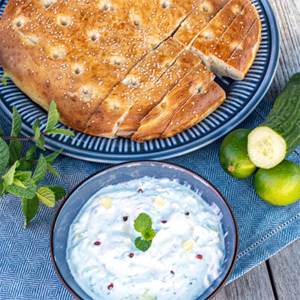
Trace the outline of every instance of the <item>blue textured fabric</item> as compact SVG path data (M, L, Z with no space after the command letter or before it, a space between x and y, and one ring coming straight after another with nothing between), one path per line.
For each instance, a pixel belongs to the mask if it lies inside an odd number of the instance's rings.
M207 147L186 155L168 160L192 169L208 179L221 191L231 205L237 220L240 237L240 245L238 259L234 270L228 282L237 278L271 256L296 239L300 237L300 201L287 207L274 207L261 200L256 194L252 185L252 178L242 180L233 178L227 175L219 165L218 154L222 138ZM28 225L27 229L23 229L24 220L22 214L20 198L6 194L0 202L0 299L26 299L30 300L37 299L74 299L62 284L59 279L52 264L49 248L49 237L52 221L60 202L52 209L41 204L38 214L32 222ZM74 159L61 155L52 164L62 176L60 180L49 172L41 183L43 185L59 185L64 187L68 192L83 179L102 168L108 166L108 164L93 163ZM253 129L263 121L271 109L271 105L267 100L263 100L253 113L238 127ZM300 147L288 158L300 164ZM0 123L9 135L9 123L1 117ZM26 146L30 147L29 141Z

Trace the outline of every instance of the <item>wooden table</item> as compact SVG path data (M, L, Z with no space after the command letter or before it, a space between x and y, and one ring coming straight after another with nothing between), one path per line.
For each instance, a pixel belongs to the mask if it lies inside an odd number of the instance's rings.
M293 243L263 263L222 289L212 300L278 300L300 300L300 239ZM273 82L270 89L267 94L268 100L273 103L276 97L286 84L293 74L300 71L300 0L269 0L273 8L278 21L281 38L281 51L278 68Z

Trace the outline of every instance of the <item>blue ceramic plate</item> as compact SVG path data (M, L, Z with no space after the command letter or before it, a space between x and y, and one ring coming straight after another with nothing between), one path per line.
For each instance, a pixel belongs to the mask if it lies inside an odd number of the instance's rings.
M46 148L53 150L64 148L63 154L85 160L112 163L140 159L165 159L177 156L196 150L209 144L224 135L235 127L247 117L256 107L267 91L272 81L278 61L279 53L279 33L277 23L273 12L268 0L252 0L258 10L262 23L262 41L254 63L243 81L235 81L218 75L216 80L224 89L227 94L227 100L215 112L195 126L173 137L162 140L156 140L139 144L131 140L120 138L112 140L106 138L94 137L75 131L75 138L53 135L46 137ZM42 126L46 126L46 119L47 113L19 90L10 80L8 86L0 86L0 107L3 115L7 120L12 121L12 106L16 105L23 119L24 124L22 131L25 136L32 136L31 126L36 118L42 119ZM9 0L0 0L0 16L3 12L4 6ZM0 77L4 71L0 66ZM66 128L61 123L59 128Z
M227 201L222 195L213 185L200 175L190 170L174 164L160 161L137 161L133 162L128 162L104 169L92 175L80 183L64 200L57 212L52 225L50 237L50 249L53 262L56 270L61 280L68 290L78 299L91 299L78 285L73 278L70 272L66 259L66 251L69 228L76 216L88 199L100 189L109 185L113 185L146 176L157 178L167 178L174 180L183 185L188 185L191 189L197 193L201 193L201 196L209 205L214 207L214 211L218 211L225 239L225 257L219 277L211 285L197 300L209 299L216 294L225 283L233 269L237 257L238 249L238 231L236 221L232 211Z

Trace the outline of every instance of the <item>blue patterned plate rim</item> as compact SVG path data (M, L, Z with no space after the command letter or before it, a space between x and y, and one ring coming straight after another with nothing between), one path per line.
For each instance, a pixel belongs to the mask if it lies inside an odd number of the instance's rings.
M133 152L126 153L127 151L122 149L122 153L115 153L113 149L109 152L94 150L83 149L78 146L79 140L71 146L63 141L56 140L51 136L46 136L45 148L55 151L59 149L64 148L63 154L72 157L83 160L107 163L117 163L126 161L130 161L138 159L167 159L178 156L183 155L201 148L213 142L223 136L234 128L246 118L256 107L264 97L273 80L278 63L280 43L280 36L277 21L271 6L268 0L251 0L260 4L265 12L267 28L270 33L267 39L271 40L269 47L268 60L268 64L262 79L259 85L255 87L256 91L251 97L249 101L244 105L240 111L223 124L216 129L200 137L187 142L183 141L185 139L180 137L181 140L165 149L159 146L158 140L154 140L154 147L151 143L143 153ZM12 110L5 105L3 97L0 92L0 103L1 113L10 123L12 119ZM23 123L22 132L25 136L32 136L32 131L30 126ZM7 0L0 0L0 7L4 6ZM104 145L110 146L111 141L104 141ZM243 84L243 81L236 81L234 85ZM134 147L140 147L136 142L128 141L134 144ZM120 140L125 140L121 138Z
M90 179L100 173L110 169L117 168L120 166L126 166L126 164L138 163L142 164L152 162L151 160L136 160L134 161L119 163L115 165L109 166L98 171L89 176L82 181L72 189L62 202L59 207L54 217L51 228L50 233L50 251L52 262L56 272L60 279L63 284L66 288L76 299L84 300L76 294L68 284L60 273L54 256L53 243L53 238L56 221L64 205L72 195L77 189ZM204 181L210 186L214 189L224 202L229 210L231 216L234 224L235 233L236 239L236 243L232 261L230 266L226 275L218 287L214 290L212 294L208 296L205 300L209 300L213 298L220 290L224 286L226 282L229 278L234 268L237 259L239 246L239 235L237 222L232 209L226 199L220 191L207 179L201 175L194 171L186 167L184 167L178 164L161 160L157 160L156 163L168 165L178 167L187 171L202 179Z

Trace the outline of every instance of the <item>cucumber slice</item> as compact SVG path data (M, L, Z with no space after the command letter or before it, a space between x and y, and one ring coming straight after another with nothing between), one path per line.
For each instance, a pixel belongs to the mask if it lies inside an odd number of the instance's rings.
M286 154L286 150L287 146L285 140L278 134L273 130L268 127L263 126L255 129L248 135L248 153L251 160L254 165L260 168L269 169L275 166L281 162L285 158Z
M274 167L293 152L296 149L300 142L300 73L296 73L292 77L287 85L278 96L270 113L264 122L250 133L248 137L248 153L251 160L257 167L268 169Z

